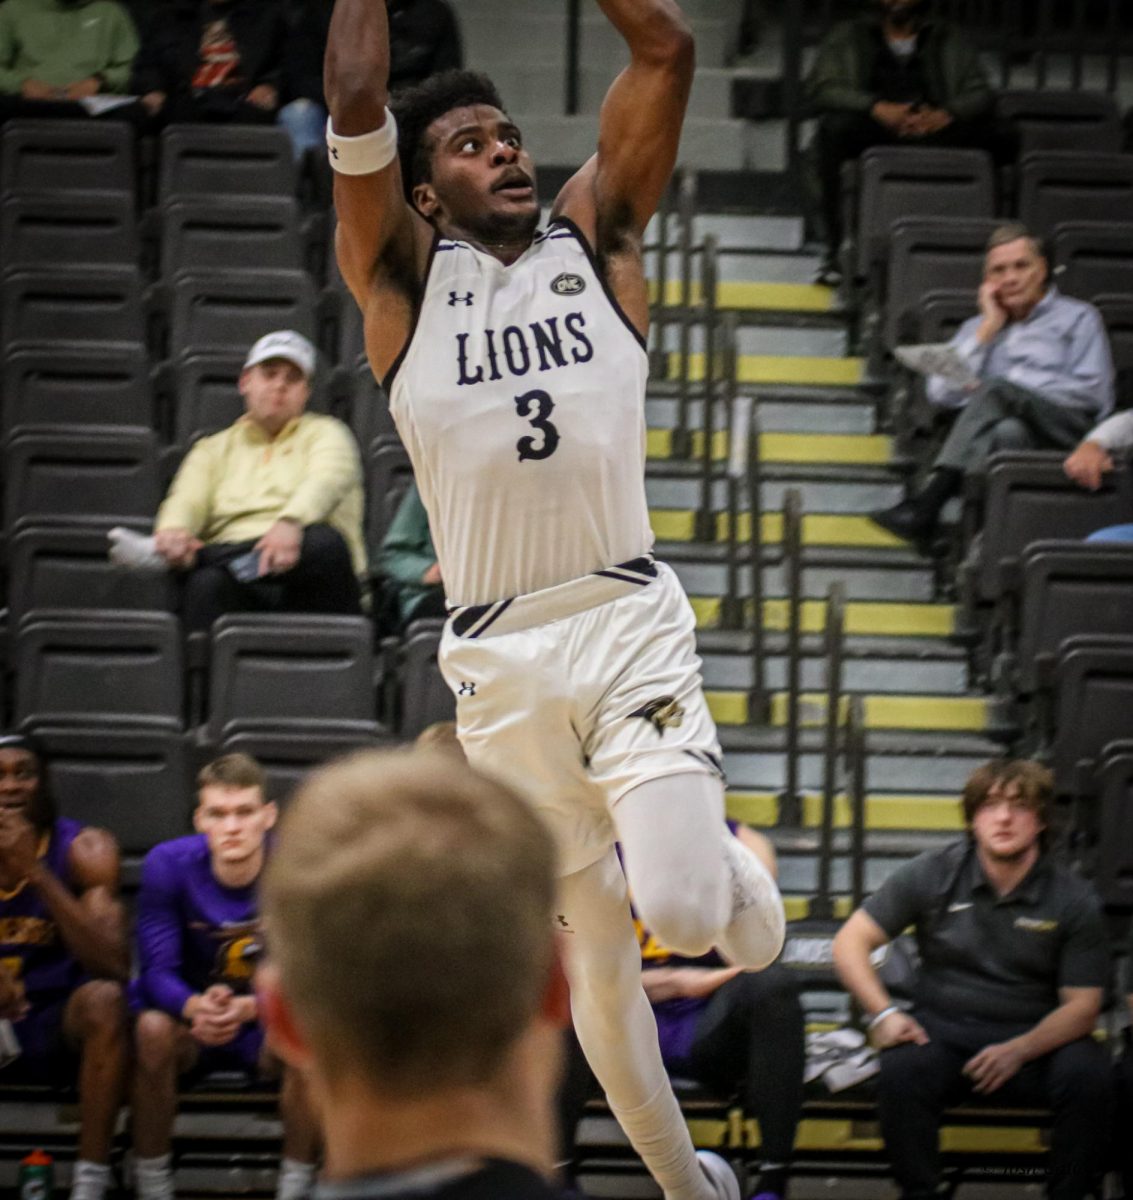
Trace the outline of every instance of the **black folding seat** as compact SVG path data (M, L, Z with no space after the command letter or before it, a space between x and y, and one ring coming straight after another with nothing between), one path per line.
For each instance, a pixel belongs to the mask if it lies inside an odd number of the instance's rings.
M167 127L160 140L159 203L187 194L285 196L293 195L296 187L296 173L291 142L285 130L276 126L227 126L215 124L179 124Z
M35 725L35 732L48 760L48 782L61 814L113 833L127 861L140 859L155 843L190 833L195 794L184 735L169 730L110 728L104 725L72 726L49 723Z
M135 264L140 250L132 197L122 192L60 192L23 192L6 196L0 204L0 257L6 266L61 267L110 264Z
M180 622L169 612L47 609L31 611L24 616L15 638L16 716L19 724L72 724L179 730L183 727L184 694Z
M1133 521L1133 475L1125 468L1108 473L1098 491L1090 493L1068 479L1061 468L1065 455L1058 452L1017 451L997 453L990 461L986 483L978 584L979 598L989 602L1018 587L1020 557L1030 544L1050 537L1054 533L1065 539L1079 539L1104 526Z
M360 446L371 447L379 442L383 444L398 437L396 428L389 407L389 399L381 385L376 381L368 364L363 362L354 369L351 376L347 402L348 406L342 417L350 426Z
M1094 301L1105 323L1113 359L1116 377L1116 399L1118 408L1128 408L1133 402L1133 296L1126 294L1117 295L1102 294L1095 297Z
M176 600L172 573L129 570L109 562L106 527L68 525L23 527L12 539L9 548L9 587L8 591L9 627L15 630L28 611L47 609L111 609L137 611L172 610Z
M976 295L982 279L987 242L996 224L994 220L983 218L916 217L899 219L892 227L886 292L885 345L891 351L898 343L911 341L908 333L929 294L942 291L960 291L967 295L970 316L976 312Z
M1018 133L1020 158L1033 151L1058 150L1091 151L1103 153L1120 153L1122 140L1120 114L1112 96L1099 92L1045 89L1041 90L1008 90L997 95L996 108L999 117L1012 123Z
M84 268L14 268L4 273L1 286L2 310L0 317L5 351L20 345L114 343L144 346L146 335L141 278L137 266L104 265Z
M77 521L106 524L151 522L161 498L154 431L112 427L62 430L27 430L14 435L7 446L5 490L5 520L10 533L28 525Z
M31 426L100 426L104 425L146 427L152 425L154 417L147 356L142 345L72 346L64 344L50 347L25 347L14 350L3 359L0 410L3 437Z
M1104 748L1098 771L1097 861L1094 883L1106 906L1127 911L1133 908L1133 740L1120 740L1109 744Z
M441 619L424 619L410 623L399 653L401 694L399 734L406 739L413 739L432 723L455 720L455 698L442 676L436 659L444 624Z
M170 320L170 357L191 351L246 351L260 336L281 329L293 329L316 341L315 296L310 276L300 270L236 270L215 269L205 272L188 271L178 274L173 281Z
M413 480L413 471L407 452L395 435L385 435L371 442L367 459L367 537L371 561L375 561L382 542L405 494Z
M180 270L202 271L209 268L302 269L304 265L303 243L299 227L297 202L292 196L198 196L180 197L166 201L161 211L161 275L170 279Z
M1017 687L1026 695L1049 683L1061 644L1076 635L1133 633L1133 547L1115 543L1089 543L1061 540L1041 540L1028 545L1020 559L1018 662Z
M991 159L984 151L964 149L935 149L904 147L875 147L866 151L859 163L861 181L855 270L859 277L867 276L873 264L885 262L893 224L902 217L991 217L994 212L994 179Z
M1061 291L1093 303L1098 295L1128 293L1133 291L1133 210L1128 220L1115 222L1087 221L1072 221L1058 225L1051 239L1051 260L1055 281Z
M1133 638L1126 636L1075 636L1063 643L1054 673L1054 739L1050 753L1050 764L1055 775L1056 792L1061 796L1079 797L1093 795L1096 789L1095 773L1105 746L1129 736L1129 715L1133 710Z
M324 722L375 721L376 697L372 626L366 618L317 614L271 614L227 614L214 624L211 635L208 714L203 736L209 744L220 745L233 725L251 721L280 720L308 722L314 731Z
M112 121L21 119L6 122L0 137L0 191L7 195L16 192L53 192L83 190L118 191L134 197L136 190L133 132L126 123Z
M1018 211L1020 220L1038 237L1051 237L1059 225L1066 222L1093 221L1118 222L1128 220L1133 212L1133 156L1069 151L1043 151L1029 154L1021 160L1018 170Z
M286 802L306 775L327 760L364 749L386 749L398 744L391 734L375 722L325 722L314 728L309 721L232 722L220 748L223 753L243 752L251 755L261 764L267 776L269 797L278 803Z

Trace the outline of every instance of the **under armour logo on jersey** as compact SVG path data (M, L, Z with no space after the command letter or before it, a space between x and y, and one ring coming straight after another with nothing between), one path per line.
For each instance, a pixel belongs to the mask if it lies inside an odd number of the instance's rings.
M682 723L685 710L673 696L664 696L650 702L630 714L629 718L638 717L652 724L660 735L667 728L679 728Z
M331 147L330 152L331 156L335 159L339 159L339 154L336 147Z
M477 683L469 681L461 681L461 685L457 694L461 696L467 695L470 696L475 696Z
M573 934L575 932L570 927L569 923L564 914L556 914L555 921L559 931Z
M474 294L471 290L462 296L455 291L450 291L448 303L449 307L454 307L459 303L469 307L473 304Z
M556 294L562 296L575 296L585 290L586 282L581 276L571 273L564 273L557 276L551 283L551 290Z

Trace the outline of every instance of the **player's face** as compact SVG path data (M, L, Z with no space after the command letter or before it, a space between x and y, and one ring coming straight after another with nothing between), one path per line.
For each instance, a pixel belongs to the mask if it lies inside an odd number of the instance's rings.
M1021 238L994 248L988 253L985 265L985 280L996 285L998 300L1013 318L1020 319L1029 314L1042 297L1046 289L1047 263L1028 238Z
M211 856L215 862L231 865L246 862L261 851L266 835L275 823L277 810L273 803L266 802L259 787L233 788L211 785L202 789L194 816L194 827L207 838Z
M36 756L27 750L10 748L0 750L0 817L7 819L10 815L19 815L31 821L34 817L34 809L40 786L40 768Z
M501 111L488 105L453 109L432 123L426 135L432 148L431 180L415 188L414 200L422 214L446 232L464 232L486 242L509 240L531 235L538 225L539 213L534 166L515 124Z
M1018 860L1037 843L1044 827L1038 812L1023 799L1017 783L994 786L972 818L972 834L981 851L992 860L1006 862Z
M309 382L298 366L286 359L271 359L244 370L240 378L239 389L244 399L246 414L271 437L275 437L289 422L303 414L310 394Z

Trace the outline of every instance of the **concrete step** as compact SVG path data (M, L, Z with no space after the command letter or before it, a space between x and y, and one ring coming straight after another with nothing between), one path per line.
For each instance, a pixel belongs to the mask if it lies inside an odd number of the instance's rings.
M869 478L859 479L804 480L794 478L764 482L761 488L761 504L765 510L780 509L784 503L787 490L797 488L801 493L804 510L864 513L894 505L905 497L905 489L900 480L884 473L874 471L865 473ZM666 509L694 508L700 501L700 485L698 479L684 476L660 474L652 467L646 477L646 495L651 508ZM710 501L716 510L727 505L727 483L719 478L713 484Z
M803 545L864 548L905 548L905 543L860 514L828 513L805 513L802 519L802 539ZM652 527L658 541L691 542L695 535L695 514L692 510L676 509L651 509L650 514ZM762 516L761 539L764 545L779 543L782 537L782 513L765 511ZM750 513L740 512L737 535L742 543L750 538ZM715 534L718 541L726 540L728 533L728 513L717 513Z
M870 435L876 428L876 411L872 396L856 388L795 388L784 386L759 389L757 411L760 430L769 433L785 432ZM653 392L646 398L646 423L652 428L673 428L679 416L678 398ZM689 400L687 420L689 429L703 428L702 405L698 399ZM730 414L725 405L717 405L714 411L715 422L720 429L730 424Z
M759 439L759 458L761 463L802 466L837 466L888 467L894 459L894 447L891 437L874 434L790 433L764 432ZM654 460L669 460L673 452L671 430L667 428L647 429L647 457ZM722 462L728 458L731 440L727 430L719 430L713 435L711 449L713 461ZM692 458L698 461L706 448L703 432L695 431L692 438Z
M855 386L863 383L865 376L865 360L855 357L818 357L786 354L750 355L739 356L737 367L737 378L740 385L790 384L816 386ZM689 357L689 380L700 383L705 377L705 355L693 353ZM681 372L680 356L674 352L668 355L668 379L679 380Z
M932 658L910 652L902 655L894 647L886 654L860 652L848 656L843 667L843 687L854 693L882 694L915 691L939 695L960 696L968 692L968 674L965 662L956 656ZM702 646L700 650L704 687L713 690L748 690L754 685L754 669L750 658L734 654L713 653ZM826 664L822 659L806 658L801 665L801 686L808 691L820 691L826 687ZM767 656L764 662L765 686L776 689L786 688L788 662L783 654Z
M844 606L844 632L848 639L904 638L909 639L947 639L954 633L957 608L953 604L877 601L851 601ZM741 632L719 629L720 605L719 595L693 595L689 599L696 616L698 631L715 631L715 650L729 649L734 653L746 653L746 635ZM804 637L821 637L825 631L828 606L825 600L811 599L803 601L800 617L800 631ZM788 600L774 597L763 600L762 625L766 632L785 633L789 618ZM745 621L753 619L753 607L749 600L746 606ZM728 647L724 644L728 638L737 644ZM873 646L875 652L883 651L885 646Z
M750 322L741 325L737 332L737 347L743 359L782 357L807 357L819 360L831 359L844 360L848 347L847 331L838 325L790 327L758 324L758 316L753 316ZM671 352L678 351L680 344L680 331L675 323L666 323L661 330L660 346ZM695 324L689 331L690 349L698 355L705 346L705 331L703 325Z
M718 278L722 288L726 284L759 284L780 283L812 287L821 262L821 254L804 250L788 253L767 251L756 247L748 249L723 249L718 256ZM666 281L681 280L682 265L679 251L673 248L666 258ZM646 271L649 278L656 278L659 255L654 253L646 256ZM834 298L829 288L820 288L810 296L824 297L827 302L823 311L833 306ZM693 261L693 278L699 280L700 274L699 257ZM675 296L666 290L666 303L677 303L680 293ZM759 170L773 170L778 168L758 164ZM741 307L734 303L724 307Z
M984 695L947 695L893 693L864 693L863 717L867 730L928 732L983 733L991 727L992 704ZM744 690L706 690L706 698L717 725L745 726L752 722L749 697ZM814 728L824 725L827 699L824 693L806 692L801 697L800 718L803 725ZM785 692L774 692L770 698L770 722L772 726L785 726L787 714L787 696Z
M866 795L865 824L867 837L875 838L878 833L912 831L946 833L962 832L964 826L961 806L955 793L877 793ZM772 828L780 822L781 798L778 792L729 788L726 799L728 817L757 827ZM822 794L816 790L804 794L802 798L803 828L815 830L821 826L823 817ZM844 791L835 795L834 824L837 831L848 830L851 822L850 802ZM839 845L844 849L845 837L839 834Z

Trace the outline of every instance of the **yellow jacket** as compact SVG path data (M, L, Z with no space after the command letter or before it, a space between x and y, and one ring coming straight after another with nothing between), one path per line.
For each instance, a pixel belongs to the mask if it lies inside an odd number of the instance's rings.
M292 518L303 525L328 524L339 532L348 544L357 575L366 578L367 563L363 529L364 498L361 465L357 445L349 429L335 418L307 412L284 427L273 441L245 415L225 430L196 442L185 458L157 515L154 531L184 527L207 544L243 542L260 538L279 518Z

